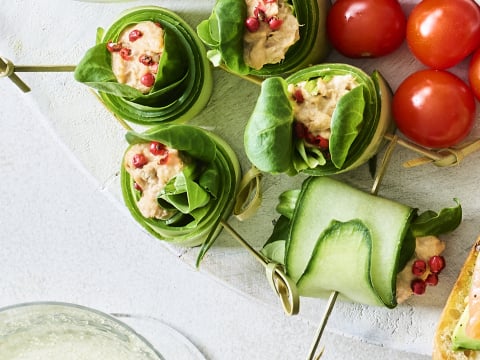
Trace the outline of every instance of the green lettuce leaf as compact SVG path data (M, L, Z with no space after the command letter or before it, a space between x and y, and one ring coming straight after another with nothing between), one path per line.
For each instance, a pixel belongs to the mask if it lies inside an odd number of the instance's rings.
M453 200L457 203L457 206L442 209L438 215L436 212L429 210L422 213L412 222L411 227L412 234L417 237L432 235L437 235L448 233L456 229L460 224L462 220L462 208L457 198Z
M329 143L329 147L332 163L338 168L342 167L348 155L349 149L357 137L363 120L363 115L365 107L365 101L364 97L363 86L357 86L346 94L340 98L332 115L331 126L331 135Z
M286 81L279 77L273 77L267 79L262 82L261 91L254 110L245 127L244 140L245 149L248 157L253 164L263 171L273 173L280 173L290 171L292 167L293 147L292 141L293 131L293 109L290 101Z

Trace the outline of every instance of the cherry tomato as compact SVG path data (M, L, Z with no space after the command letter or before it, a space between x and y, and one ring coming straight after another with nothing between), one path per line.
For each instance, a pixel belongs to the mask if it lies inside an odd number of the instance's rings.
M393 114L398 128L406 137L419 144L429 148L441 148L453 146L461 141L468 135L474 123L476 106L473 92L467 84L455 75L445 70L426 69L413 73L402 82L395 93L393 99Z
M475 52L470 61L469 68L468 76L469 80L469 83L476 97L480 100L480 49Z
M447 69L460 62L480 45L480 8L473 0L423 0L414 7L407 21L406 37L408 46L415 57L424 64L435 69Z
M400 5L397 0L337 0L332 6L327 16L327 34L332 44L339 52L348 57L356 58L363 57L377 57L385 55L392 52L400 46L405 38L406 18Z

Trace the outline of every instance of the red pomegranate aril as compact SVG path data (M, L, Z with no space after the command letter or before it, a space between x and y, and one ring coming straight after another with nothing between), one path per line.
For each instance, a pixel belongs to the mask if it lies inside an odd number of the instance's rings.
M422 276L425 272L427 268L427 266L426 262L420 259L416 259L412 265L412 273L416 276Z
M431 272L434 273L439 273L444 269L445 265L445 259L442 257L444 256L436 255L434 256L433 256L429 259L428 264Z
M153 62L154 63L150 65L150 71L154 74L156 74L158 71L158 64L159 63Z
M254 17L260 21L265 21L266 18L265 9L258 6L256 7L255 8L253 13L254 15Z
M260 25L260 24L259 20L255 17L250 17L245 20L245 25L246 27L249 32L255 32L259 29Z
M164 157L163 155L163 157L159 159L158 164L160 165L164 165L168 163L169 156L168 155L168 150L166 150L165 155Z
M300 139L304 139L306 136L308 131L307 130L305 126L305 125L300 122L296 121L294 124L294 129L296 137Z
M120 50L120 55L122 58L123 59L127 61L131 60L131 49L124 47Z
M154 155L164 155L166 152L166 146L160 142L152 141L150 144L150 152Z
M329 149L329 140L322 137L323 136L318 135L316 138L316 143L320 149L325 150Z
M300 89L296 89L294 92L293 97L297 104L298 102L299 104L304 102L304 99L302 91Z
M134 186L135 190L136 190L140 192L144 191L143 190L137 182L134 182Z
M129 34L129 39L132 43L133 42L137 40L143 36L143 34L140 30L136 29L133 29Z
M151 73L147 73L143 75L140 80L143 85L147 87L152 87L155 82L155 78L153 74Z
M434 273L430 273L425 280L425 283L430 286L435 286L437 285L439 280L438 278L438 274Z
M269 28L273 31L279 30L283 23L283 20L280 19L276 17L273 17L268 20Z
M132 163L135 168L141 168L148 163L148 160L144 154L140 153L136 154L135 154L132 159Z
M139 56L139 62L146 66L149 66L153 64L154 63L153 58L154 57L144 54Z
M425 293L426 289L426 284L424 280L420 279L413 279L411 283L411 288L414 294L419 295L421 295Z
M122 44L117 42L109 41L106 46L108 51L111 52L119 52L122 48Z

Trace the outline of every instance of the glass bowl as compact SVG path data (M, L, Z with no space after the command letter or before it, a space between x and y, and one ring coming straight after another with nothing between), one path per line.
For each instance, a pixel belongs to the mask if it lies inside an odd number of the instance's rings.
M2 360L99 360L157 360L164 359L160 353L144 338L127 325L111 316L89 308L72 304L53 302L44 302L40 303L27 303L10 306L0 309L0 352Z

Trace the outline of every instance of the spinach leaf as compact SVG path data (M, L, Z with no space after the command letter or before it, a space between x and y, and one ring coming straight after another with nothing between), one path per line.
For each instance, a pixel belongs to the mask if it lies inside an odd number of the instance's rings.
M183 171L169 181L159 195L159 199L163 200L171 204L182 213L187 214L198 208L205 206L210 200L209 194L191 177L194 173L187 171Z
M460 224L462 220L462 208L457 198L453 200L457 203L457 206L442 209L438 214L435 212L430 210L424 212L414 219L411 225L411 230L414 236L417 237L432 235L436 235L436 236L450 232L456 229Z
M294 117L293 110L287 88L287 84L283 78L277 77L272 77L262 81L261 91L254 110L245 127L244 140L245 149L248 157L253 164L263 171L273 173L280 173L290 171L292 168L293 146L292 142L293 134L293 121Z
M247 74L250 68L244 63L243 56L243 36L245 27L244 22L247 12L247 6L245 1L230 0L217 1L209 18L201 22L197 28L197 33L200 38L205 44L214 50L208 52L208 58L218 64L220 59L224 62L227 68L236 73L241 74Z
M329 147L332 163L338 168L342 167L348 155L348 152L352 144L358 135L363 119L363 115L365 107L364 87L361 85L356 87L340 98L332 115L331 126L331 135L329 143Z
M318 166L326 165L326 160L324 155L321 150L317 147L313 146L307 146L306 142L302 139L297 138L294 140L296 152L294 153L293 164L296 171L299 172L306 169L314 169Z
M297 203L298 198L300 193L300 189L294 189L288 190L283 192L279 197L279 202L276 208L276 211L283 216L289 219L293 218L293 213Z
M158 141L170 147L186 153L192 157L208 163L213 161L216 156L216 145L213 139L206 132L202 131L195 127L186 125L167 126L155 127L144 133L140 134L133 131L127 132L126 136L126 140L131 144L141 143L147 141Z

